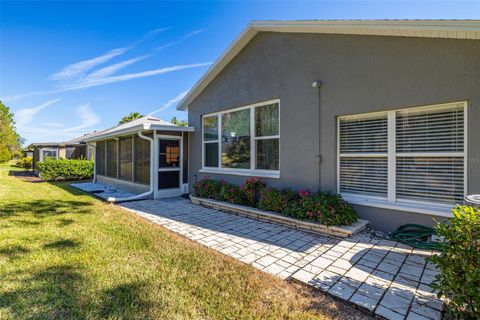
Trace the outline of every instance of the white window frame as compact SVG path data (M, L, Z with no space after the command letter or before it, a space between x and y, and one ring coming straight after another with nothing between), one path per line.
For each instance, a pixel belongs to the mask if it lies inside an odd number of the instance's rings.
M55 157L58 161L59 157L59 152L58 148L54 148L48 147L46 148L40 148L39 162L43 162L44 160L43 152L46 151L55 152L56 156Z
M281 148L279 142L279 170L274 170L256 169L256 140L275 139L279 139L280 143L280 126L281 122L280 117L280 99L274 99L257 103L203 115L201 119L202 153L202 168L198 171L203 173L226 174L244 176L253 176L271 178L280 178L281 154ZM222 126L221 115L250 108L250 169L222 168L221 156L222 150L221 128ZM255 123L255 108L275 103L278 103L279 120L279 130L278 135L256 137L255 134L256 130ZM212 116L217 116L217 121L218 131L217 140L212 140L204 141L203 119ZM205 143L218 143L218 159L219 167L209 167L205 166Z
M386 198L382 197L367 195L362 195L344 192L341 194L345 200L353 204L419 213L423 214L447 217L452 217L451 211L452 205L416 200L396 199L396 159L398 156L415 157L448 157L464 157L464 195L468 194L467 186L468 172L467 163L468 165L468 105L467 101L452 102L425 106L397 109L386 111L343 116L337 117L337 193L340 193L340 158L349 156L356 157L387 157L388 169L388 192ZM438 110L443 108L447 109L459 104L463 104L464 116L464 152L396 152L396 118L397 112L406 111ZM372 116L383 116L387 115L388 123L388 144L387 153L370 153L340 154L340 121L346 119L362 118Z

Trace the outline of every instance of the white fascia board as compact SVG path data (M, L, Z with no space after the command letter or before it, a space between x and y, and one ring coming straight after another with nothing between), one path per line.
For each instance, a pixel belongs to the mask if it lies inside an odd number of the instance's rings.
M148 126L150 127L146 130L151 130L168 131L172 131L189 132L193 132L195 131L194 127L174 126L163 125L159 125L158 125L153 124Z
M118 130L98 135L85 139L85 142L88 142L101 140L119 136L122 135L139 131L150 130L147 128L145 128L145 124L140 124L142 125L138 125L120 130Z
M185 111L189 105L207 86L233 59L247 44L258 32L314 33L389 36L414 37L439 38L462 39L480 40L480 20L311 20L297 21L252 21L228 47L216 61L209 68L199 81L197 81L184 98L177 105L177 110Z

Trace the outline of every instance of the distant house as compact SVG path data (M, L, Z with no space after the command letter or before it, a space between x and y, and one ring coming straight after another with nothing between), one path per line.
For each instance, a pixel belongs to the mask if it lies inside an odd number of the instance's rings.
M92 159L94 154L94 147L88 147L84 139L94 133L89 133L82 136L63 142L43 142L30 144L27 148L33 157L33 167L34 173L38 175L38 171L36 168L36 163L41 162L48 158L59 159L77 159L81 158L88 159Z
M263 177L267 185L282 188L321 190L341 193L374 228L391 230L405 223L434 224L433 218L440 220L451 215L451 206L463 203L464 195L480 192L480 21L415 20L393 21L253 21L235 40L179 104L178 109L188 111L189 125L196 129L189 136L189 180L206 176L240 184L249 176Z

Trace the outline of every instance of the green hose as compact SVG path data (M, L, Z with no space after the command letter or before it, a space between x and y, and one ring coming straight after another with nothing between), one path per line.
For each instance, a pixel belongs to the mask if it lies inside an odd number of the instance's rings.
M411 246L415 248L421 249L425 249L442 251L442 243L428 242L430 237L435 234L435 229L426 226L415 224L407 224L401 226L395 231L391 233L387 236L374 232L374 236L377 237L389 240L397 241Z

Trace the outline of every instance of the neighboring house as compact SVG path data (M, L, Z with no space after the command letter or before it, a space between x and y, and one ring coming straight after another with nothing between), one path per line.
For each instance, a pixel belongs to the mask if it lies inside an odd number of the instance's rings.
M36 167L36 162L41 162L48 158L59 159L80 159L78 158L93 159L94 147L88 147L84 139L95 133L96 132L92 132L65 142L52 142L32 143L26 149L31 150L33 157L33 169L35 174L38 175L39 173Z
M193 132L194 128L178 126L166 121L151 116L147 116L101 131L90 136L85 139L88 145L95 144L96 148L94 181L104 184L118 187L126 191L156 198L181 195L188 192L188 135L184 132Z
M453 205L462 203L466 194L480 192L480 21L414 20L408 21L256 21L251 23L192 89L178 106L178 110L188 110L189 123L196 131L189 134L188 182L206 176L241 184L249 176L262 177L269 186L297 189L303 188L341 193L374 228L392 230L404 223L420 223L430 225L451 215L450 210Z

